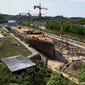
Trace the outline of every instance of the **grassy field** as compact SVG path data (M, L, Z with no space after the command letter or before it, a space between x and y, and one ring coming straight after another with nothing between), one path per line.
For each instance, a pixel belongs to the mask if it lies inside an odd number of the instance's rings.
M31 53L28 49L23 46L25 45L23 45L18 41L14 38L7 32L2 28L0 28L0 31L3 31L5 36L3 39L0 39L0 58L8 57L17 55L22 54L20 55L27 56L31 54Z

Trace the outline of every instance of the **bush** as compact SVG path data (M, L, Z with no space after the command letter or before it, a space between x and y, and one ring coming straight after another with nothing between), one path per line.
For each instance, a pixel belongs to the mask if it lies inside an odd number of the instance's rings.
M52 72L51 69L48 68L44 65L43 65L41 61L35 61L35 62L37 65L28 69L21 71L17 72L17 74L14 73L12 74L7 71L7 69L5 69L5 67L1 65L0 66L1 70L0 68L0 85L9 85L9 83L14 83L22 85L46 85L46 83L51 75Z
M79 72L78 71L77 77L80 83L81 82L85 82L85 62L84 64L83 62L82 67Z
M45 26L50 29L54 29L55 31L55 29L59 30L60 28L60 24L55 21L52 21L50 22Z
M9 85L11 83L22 85L74 85L75 84L71 84L73 82L70 82L70 84L69 83L69 80L65 78L59 74L55 72L54 73L51 69L47 68L48 67L44 65L41 60L33 60L36 64L36 66L30 68L22 71L20 71L16 73L12 73L8 72L5 66L1 65L0 66L0 85Z
M59 74L55 72L54 71L51 75L51 76L50 80L47 82L47 85L75 85L75 83L71 81L69 83L69 80L61 75L62 74Z
M74 24L64 23L63 26L64 31L73 33L80 34L84 35L85 33L85 27L79 24ZM56 30L60 30L60 28L61 24L59 22L53 21L49 21L47 25L45 26L49 29Z

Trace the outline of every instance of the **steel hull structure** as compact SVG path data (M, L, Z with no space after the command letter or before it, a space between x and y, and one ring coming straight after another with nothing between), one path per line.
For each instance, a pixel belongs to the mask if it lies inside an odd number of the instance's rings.
M20 33L20 32L14 29L9 28L10 33L11 32L17 37L24 41L25 41L25 40L27 37L28 36L23 33Z
M11 32L17 37L24 41L31 46L43 54L49 58L54 59L55 57L55 47L54 43L49 41L36 39L37 38L33 38L31 37L30 39L29 35L25 35L24 33L20 33L20 32L16 30L11 28L10 26L9 28L10 33Z
M54 51L55 47L55 46L53 42L52 42L41 40L34 38L28 38L28 44L31 44L29 45L33 47L40 52L45 55L49 58L54 59L55 55L54 56L55 49Z

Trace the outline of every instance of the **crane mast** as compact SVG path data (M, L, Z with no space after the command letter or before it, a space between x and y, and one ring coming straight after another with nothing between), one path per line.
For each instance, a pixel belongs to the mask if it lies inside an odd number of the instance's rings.
M39 6L35 5L34 8L34 9L38 8L39 10L39 19L41 20L42 15L41 10L42 9L47 10L47 8L43 8L41 7L41 3L39 3Z
M28 18L28 22L32 21L31 20L31 15L29 10L28 9L28 13L19 13L20 18L21 20L21 24L23 20L22 19L23 16L27 16Z

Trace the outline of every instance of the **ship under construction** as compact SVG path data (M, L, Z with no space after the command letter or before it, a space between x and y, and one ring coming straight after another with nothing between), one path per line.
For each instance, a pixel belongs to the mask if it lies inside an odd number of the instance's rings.
M39 31L35 31L26 27L16 26L11 26L7 29L9 30L16 36L27 43L28 44L36 49L40 52L45 55L49 58L54 59L55 53L55 47L54 43L52 39L45 35L43 35L45 34Z

